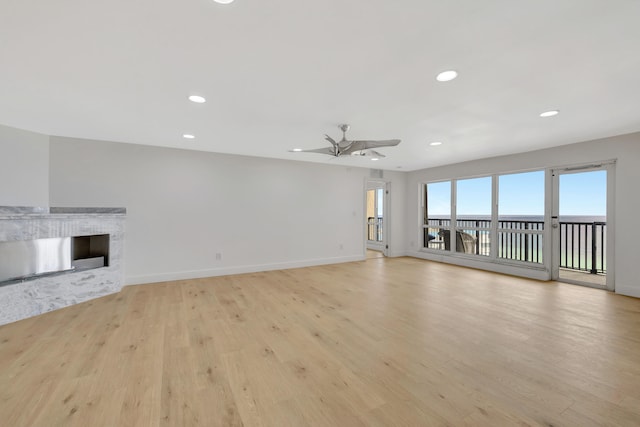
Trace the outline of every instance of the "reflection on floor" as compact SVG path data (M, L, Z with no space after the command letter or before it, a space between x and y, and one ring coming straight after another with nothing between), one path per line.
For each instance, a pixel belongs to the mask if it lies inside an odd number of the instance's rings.
M378 258L384 258L384 254L382 252L374 250L368 249L367 248L366 255L367 259Z
M598 274L591 274L587 272L577 271L576 270L560 269L559 274L559 278L561 281L565 280L569 281L580 282L591 285L594 285L602 287L606 287L606 275Z

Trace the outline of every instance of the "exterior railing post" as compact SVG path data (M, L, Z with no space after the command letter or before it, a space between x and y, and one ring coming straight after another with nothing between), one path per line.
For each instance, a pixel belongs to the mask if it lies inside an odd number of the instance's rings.
M596 237L596 224L595 221L592 225L591 236L591 249L592 253L591 256L591 260L592 264L590 273L593 274L597 274L597 264L596 266L597 259L597 255L596 250L597 252Z

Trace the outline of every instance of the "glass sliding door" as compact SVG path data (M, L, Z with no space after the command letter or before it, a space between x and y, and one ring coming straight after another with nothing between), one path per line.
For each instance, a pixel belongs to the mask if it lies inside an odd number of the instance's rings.
M451 189L452 191L451 181L431 183L424 185L424 196L423 241L423 248L442 250L450 250L450 239L447 239L451 231L452 226L451 221Z

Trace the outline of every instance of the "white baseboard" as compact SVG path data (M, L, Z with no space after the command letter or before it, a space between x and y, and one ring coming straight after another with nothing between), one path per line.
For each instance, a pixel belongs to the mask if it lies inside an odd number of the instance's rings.
M639 298L640 298L640 287L636 287L621 285L623 284L616 283L615 288L615 293L617 294L634 297Z
M371 250L382 251L384 250L384 244L382 243L377 243L367 242L366 244L366 248Z
M148 275L142 275L125 277L125 285L133 285L192 279L239 274L298 268L321 265L344 263L349 262L362 261L367 258L363 255L354 255L352 256L315 259L290 262L226 267L189 271L170 272Z
M550 274L545 268L529 267L522 267L515 265L506 265L502 263L471 259L470 258L436 254L428 252L415 251L411 251L406 254L412 257L451 264L483 270L527 278L544 281L550 280Z
M394 258L395 257L401 257L406 256L408 255L407 251L390 251L388 255L388 257Z

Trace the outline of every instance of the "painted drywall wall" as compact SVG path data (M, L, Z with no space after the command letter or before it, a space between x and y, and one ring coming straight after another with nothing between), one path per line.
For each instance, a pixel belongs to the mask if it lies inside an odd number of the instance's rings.
M125 283L132 284L358 260L364 259L364 188L369 169L229 155L108 142L51 137L50 164L51 169L50 192L51 206L121 206L127 208L125 247ZM400 220L392 246L404 249L404 228ZM403 174L390 172L387 177L397 182L398 192L405 194Z
M637 223L640 212L640 192L637 188L640 184L640 133L625 135L520 154L486 159L411 172L407 178L407 214L406 240L409 244L408 254L419 257L442 260L442 256L433 256L419 251L421 230L419 224L420 200L418 196L419 183L424 182L464 177L469 177L531 169L542 169L550 167L594 163L615 159L615 245L615 288L617 293L640 297L640 283L637 272L638 253L636 249L640 240L640 228ZM522 269L519 272L486 263L461 261L465 265L510 273L532 274Z
M49 136L0 125L0 206L48 206L49 198Z

